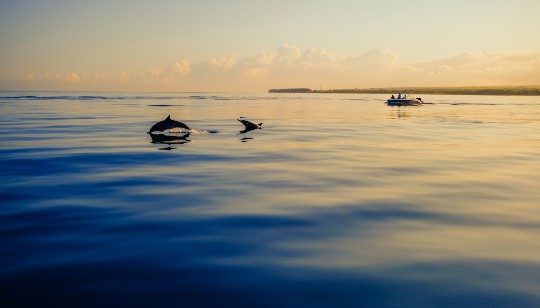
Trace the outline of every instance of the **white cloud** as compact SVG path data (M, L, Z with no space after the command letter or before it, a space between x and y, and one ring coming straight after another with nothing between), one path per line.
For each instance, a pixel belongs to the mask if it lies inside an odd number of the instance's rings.
M279 65L283 65L288 66L293 64L296 60L302 56L302 52L299 47L286 45L283 45L276 50L276 64Z
M414 77L423 82L427 82L431 80L439 85L452 84L494 85L511 84L536 84L540 83L540 52L520 52L516 53L484 52L466 52L453 57L446 58L409 64L402 67L404 72L411 72Z
M343 69L348 70L374 68L380 67L381 68L386 68L393 67L397 65L397 55L394 51L387 49L374 49L359 55L351 56L345 58L341 62Z
M77 73L57 74L52 74L47 72L45 73L29 73L24 76L24 80L27 82L47 82L52 83L50 82L59 83L77 83L81 81L81 77Z
M337 63L336 61L336 57L326 50L313 49L309 49L301 54L301 56L294 61L294 65L299 68L305 69L309 69L323 67L335 67Z
M191 69L191 66L189 60L185 59L181 59L172 63L167 66L160 72L159 71L159 75L165 76L167 78L181 78L186 76L190 73Z
M232 55L228 57L217 58L213 58L207 61L208 65L219 70L226 70L230 68L235 64L237 60L236 55Z
M78 74L74 73L71 73L66 75L65 80L67 82L76 83L80 81L80 78Z
M162 68L155 68L144 71L134 74L129 74L123 73L119 80L125 83L149 84L160 83L164 83L168 84L178 82L183 80L190 74L191 70L191 65L188 59L179 59L169 64Z
M271 69L277 56L277 52L263 52L254 56L241 59L236 65L232 67L233 72L238 72L242 75L247 78L260 76L265 75L270 72Z
M195 63L183 58L163 66L136 73L125 73L115 76L107 76L103 74L83 75L77 73L59 74L43 73L30 73L23 77L26 84L37 84L46 82L56 89L60 89L62 84L95 85L112 90L190 90L201 91L206 90L227 91L263 90L274 87L350 88L396 86L430 86L540 84L540 52L516 52L512 53L482 52L467 52L452 57L409 63L400 62L396 53L389 49L374 49L360 54L339 56L325 49L310 49L302 50L298 47L285 45L271 51L261 52L255 55L239 58L235 55L213 58Z

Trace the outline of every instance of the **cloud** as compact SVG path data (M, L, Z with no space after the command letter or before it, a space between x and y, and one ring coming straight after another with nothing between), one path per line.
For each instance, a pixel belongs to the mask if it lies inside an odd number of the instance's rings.
M66 75L65 80L67 82L76 83L80 81L80 78L78 74L74 73L69 73L71 74Z
M191 70L191 66L189 60L185 59L181 59L174 62L165 67L161 73L160 71L160 75L165 77L166 78L182 78L188 75L190 75L189 74Z
M163 83L168 84L173 84L185 80L189 75L191 71L191 62L187 59L179 59L169 64L162 68L155 68L133 74L123 73L118 80L125 84L133 83L138 85L143 84L159 84Z
M397 54L393 51L386 48L384 49L374 49L359 55L351 56L347 57L341 61L342 68L345 70L363 69L370 68L384 68L395 67L397 64Z
M276 65L281 66L285 66L292 65L296 60L302 56L302 52L299 47L286 45L283 45L276 50Z
M274 65L277 57L277 52L263 52L253 56L244 58L240 60L232 67L231 66L231 71L236 74L244 77L247 79L254 77L263 76L269 73L271 69Z
M213 58L207 61L201 63L205 63L210 67L220 71L224 71L229 69L230 68L234 65L235 65L237 60L236 55L232 55L228 57L217 58Z
M331 53L326 50L314 49L308 49L301 54L301 56L296 59L293 64L293 68L309 70L315 68L325 67L332 68L336 68L337 61L335 56Z
M524 84L536 84L540 83L540 52L523 52L513 53L507 52L503 53L499 52L466 52L452 57L409 64L402 67L402 71L423 82L427 82L430 80L440 85L451 84L456 84L460 79L464 84L483 85Z
M27 82L46 82L67 83L77 83L81 81L81 77L75 73L61 74L52 74L48 72L42 74L36 74L30 73L25 75L23 79Z
M451 86L474 85L523 85L540 84L540 52L467 52L451 57L406 63L400 61L396 52L386 48L369 50L362 53L351 55L340 55L324 49L301 49L295 46L284 45L274 50L260 52L254 55L238 58L235 54L192 63L189 59L181 58L163 66L133 73L125 72L116 76L108 76L104 74L87 75L76 73L59 74L43 73L29 73L22 78L26 84L41 84L46 83L60 90L62 85L97 86L111 90L160 91L243 91L264 90L274 87L351 88L395 86Z

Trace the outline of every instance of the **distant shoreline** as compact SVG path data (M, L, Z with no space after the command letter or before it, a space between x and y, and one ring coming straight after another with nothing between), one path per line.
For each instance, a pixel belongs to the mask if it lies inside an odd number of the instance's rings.
M454 95L490 95L513 96L540 96L540 86L492 87L480 87L404 87L400 88L396 87L382 88L350 89L339 89L317 90L313 90L309 88L293 88L271 89L267 92L272 93L326 93L349 94L393 94L402 93L407 94L411 93L416 94L431 94Z

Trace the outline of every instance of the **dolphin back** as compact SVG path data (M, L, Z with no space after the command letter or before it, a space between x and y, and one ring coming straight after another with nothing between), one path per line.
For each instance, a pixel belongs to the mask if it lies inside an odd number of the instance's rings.
M183 128L187 130L190 130L190 128L185 124L181 122L173 120L170 120L172 125L174 126L172 127L178 127Z
M256 124L247 120L240 119L236 119L240 122L248 129L255 129L259 128L259 125Z
M181 122L170 119L170 114L166 119L156 123L150 128L149 133L151 133L157 131L163 131L168 129L177 128L183 128L187 130L191 129L185 124Z

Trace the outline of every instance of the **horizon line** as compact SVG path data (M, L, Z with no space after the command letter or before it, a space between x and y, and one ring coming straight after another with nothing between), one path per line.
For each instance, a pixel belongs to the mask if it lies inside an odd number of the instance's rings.
M391 86L369 87L361 87L323 88L322 90L361 90L384 89L391 89L400 88L404 89L411 88L434 89L446 88L447 89L472 88L540 88L540 84L526 84L522 85L474 85L452 86ZM0 92L89 92L112 93L257 93L261 91L228 91L205 90L183 91L133 91L99 90L61 90L63 89L55 90L21 90L23 89L14 90L0 89ZM294 87L279 87L267 89L262 91L267 91L271 89L310 89L316 91L318 91L322 89L318 89L302 86L298 86Z

